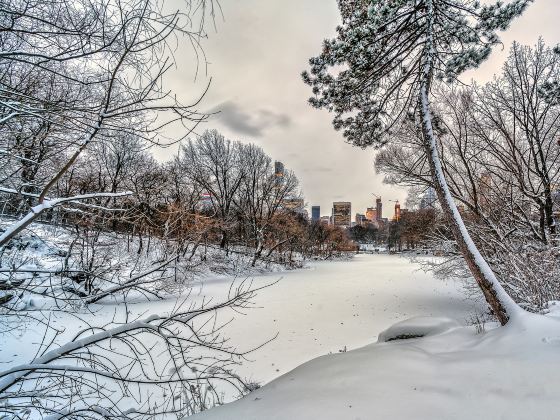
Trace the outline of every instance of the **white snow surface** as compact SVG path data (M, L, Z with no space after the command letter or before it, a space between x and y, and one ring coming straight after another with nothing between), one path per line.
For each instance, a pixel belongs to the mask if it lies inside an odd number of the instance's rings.
M437 333L431 332L426 337L377 343L349 352L325 356L310 361L236 402L212 409L192 418L197 420L308 419L389 419L393 420L456 419L552 420L560 418L560 319L540 315L524 314L511 321L507 325L479 334L471 327L442 328L442 320L436 317L432 325ZM425 317L420 324L424 332L429 332L429 321ZM413 319L410 331L418 331L419 321ZM406 322L398 327L400 333L406 330Z
M556 418L560 410L560 380L557 372L560 365L560 318L524 316L502 329L486 325L487 333L477 334L474 327L465 327L474 317L486 312L486 303L465 297L461 282L444 282L420 270L418 266L397 255L359 255L350 261L310 262L307 268L252 276L253 286L258 287L281 278L279 282L260 291L254 299L255 308L246 310L244 316L229 310L220 315L221 321L233 320L221 330L240 351L258 346L278 333L277 338L252 353L235 371L248 381L268 384L238 401L202 413L197 419L408 419L499 419ZM96 322L109 322L128 310L131 319L147 319L156 314L165 315L187 296L156 301L134 300L125 305L109 301L93 305L94 315L82 314L83 319L95 318ZM40 342L42 329L29 325L27 330L1 336L0 361L4 369L32 360ZM194 287L188 301L208 299L217 304L226 296L232 280L231 276L206 273L193 280ZM84 327L82 321L57 312L52 321L54 326L66 326L68 334ZM426 337L382 342L400 335L421 335ZM559 313L552 304L551 315ZM226 395L226 400L231 401L235 396Z
M463 325L470 323L474 315L479 315L487 311L487 306L481 299L474 301L465 296L461 282L439 280L420 270L419 265L410 263L408 259L395 255L381 254L367 255L361 254L348 261L330 261L310 262L307 268L254 277L254 287L279 279L278 283L259 292L254 301L256 308L247 310L244 316L236 316L223 332L240 348L245 349L257 346L278 334L274 340L248 356L251 361L238 368L241 375L251 381L263 384L318 356L358 348L376 341L379 333L395 323L416 316L450 317ZM215 279L209 278L203 281L202 295L218 297L227 287L230 280L225 278ZM225 314L225 319L233 314Z
M231 339L229 343L242 350L254 348L278 334L276 339L248 355L249 360L237 369L241 376L253 382L266 383L316 357L331 353L358 348L376 341L378 333L395 323L414 316L448 316L463 324L468 323L472 316L486 311L486 304L466 298L459 282L444 282L419 270L419 266L397 255L377 254L373 255L358 255L350 261L309 261L307 268L252 276L253 286L257 287L279 280L276 284L260 291L254 299L255 308L245 310L245 316L228 310L219 315L223 322L233 319L223 330L223 334ZM93 314L83 313L79 316L87 321L95 318L96 325L123 319L125 311L129 310L129 319L143 319L153 314L164 315L172 310L185 296L163 300L130 300L127 306L111 301L91 305ZM29 324L25 330L13 331L0 336L3 342L0 346L0 359L3 369L31 361L42 339L43 328ZM232 280L231 276L206 273L192 281L193 289L189 300L207 298L216 304L226 296ZM51 321L54 327L65 328L70 336L86 326L82 321L64 313L53 313ZM64 344L66 340L62 336L57 342Z

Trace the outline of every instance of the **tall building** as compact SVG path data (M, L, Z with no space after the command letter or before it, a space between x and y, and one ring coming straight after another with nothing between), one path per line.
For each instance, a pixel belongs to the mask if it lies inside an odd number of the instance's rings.
M366 219L370 221L371 222L377 221L377 212L376 208L370 207L368 208L367 209L365 215Z
M212 195L208 192L203 192L200 196L196 207L197 207L198 210L203 212L208 211L213 208Z
M305 209L305 204L303 199L301 198L285 198L282 203L282 207L286 210L292 211L296 213L303 214L306 212Z
M316 221L320 220L321 217L320 212L320 206L312 206L311 213L312 211L312 221Z
M275 175L276 185L278 186L282 185L284 177L284 172L285 168L283 163L279 161L275 161L274 165L275 171Z
M284 164L280 161L275 161L275 175L279 177L282 177L284 173L285 167L284 169Z
M433 208L434 208L437 201L437 196L435 191L433 187L429 187L426 191L420 202L420 209Z
M335 226L346 227L351 227L351 202L333 202L332 217L333 215L333 223Z
M382 219L382 203L381 198L377 198L376 201L376 219L377 221L381 221Z
M398 201L395 203L393 221L399 222L398 221L400 220L401 216L401 211L399 202Z
M551 184L551 191L553 202L553 213L555 221L557 225L560 224L560 184Z
M363 226L367 224L368 220L364 214L356 213L355 217L355 221L356 225L358 225Z

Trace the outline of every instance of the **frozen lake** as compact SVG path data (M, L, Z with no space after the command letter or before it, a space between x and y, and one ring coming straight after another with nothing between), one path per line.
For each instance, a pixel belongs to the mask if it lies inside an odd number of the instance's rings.
M254 354L256 362L242 367L256 378L266 381L280 373L286 373L240 400L202 413L193 418L212 420L248 420L367 419L422 420L441 419L467 420L474 419L557 419L560 408L558 371L560 338L558 318L522 313L502 328L489 328L483 335L474 328L460 328L447 317L466 322L477 312L484 311L484 305L465 300L459 284L441 282L422 272L402 258L388 255L362 255L350 262L312 264L311 269L289 273L275 289L269 289L258 298L265 308L247 315L243 328L232 328L231 335L252 339L266 336L272 323L281 331L277 340ZM423 338L378 343L344 353L323 357L315 357L345 347L350 349L374 342L378 333L397 321L416 315L443 316L447 318L422 318L406 322L393 329L391 336L425 334ZM286 371L311 358L290 372Z
M276 339L250 355L252 362L246 362L239 372L242 376L260 383L265 383L320 355L357 348L376 341L378 333L397 322L414 316L449 316L466 325L473 315L485 312L487 305L467 298L459 282L437 280L405 258L386 254L366 255L362 254L349 261L312 262L304 269L254 277L254 284L258 286L282 277L278 283L259 292L255 299L256 308L247 311L245 316L237 316L224 331L233 343L244 349L258 345L278 333ZM208 279L202 293L208 296L219 296L228 285L228 281Z
M249 355L249 360L234 369L243 379L263 384L318 356L357 348L375 342L379 333L396 322L415 316L448 316L466 325L474 315L486 311L486 304L466 298L460 282L443 282L420 270L418 266L399 256L386 254L366 255L361 254L349 261L311 262L303 269L252 277L254 287L262 286L280 279L277 283L258 292L253 301L256 307L239 314L227 309L219 314L219 322L231 321L221 332L230 339L229 344L243 351L257 347L278 334L275 339ZM171 312L179 300L175 299L124 304L108 302L95 306L95 314L82 313L79 317L97 324L115 320L123 322L125 311L133 318ZM0 361L4 367L32 359L42 340L42 325L28 325L27 329L3 337L4 343L0 348ZM226 296L233 278L224 276L214 276L198 280L188 301L210 299L216 304ZM59 312L49 321L60 330L70 327L56 342L60 343L86 325L81 320Z

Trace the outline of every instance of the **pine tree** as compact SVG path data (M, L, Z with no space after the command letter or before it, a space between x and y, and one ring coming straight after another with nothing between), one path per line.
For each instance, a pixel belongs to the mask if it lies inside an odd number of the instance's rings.
M369 146L380 147L389 141L392 133L404 119L413 119L417 122L432 175L434 186L444 212L459 248L488 303L503 325L520 310L505 291L471 239L447 186L437 148L430 105L430 92L434 79L453 83L462 72L476 67L488 57L493 46L499 43L497 30L505 30L513 19L521 14L532 0L515 0L507 4L500 1L490 5L481 5L479 1L469 0L338 0L343 22L337 29L337 38L325 41L320 55L310 59L310 71L302 74L304 81L312 87L314 95L309 101L313 107L326 109L334 113L333 125L336 130L342 130L347 141L362 148Z
M555 104L560 104L560 84L558 80L544 80L540 88L540 92L545 98L549 102ZM557 45L553 51L556 55L560 56L560 45ZM559 142L560 145L560 139Z

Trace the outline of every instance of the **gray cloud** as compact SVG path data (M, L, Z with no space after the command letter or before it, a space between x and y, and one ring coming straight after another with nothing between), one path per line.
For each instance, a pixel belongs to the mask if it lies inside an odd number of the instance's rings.
M260 109L253 113L248 113L239 105L231 101L227 101L222 103L210 111L217 113L215 117L221 123L233 130L239 133L255 137L262 136L265 130L274 127L288 127L291 123L290 117L286 114L278 113L265 109Z
M208 123L208 128L217 128L233 138L258 142L268 155L281 161L298 176L307 202L311 205L321 205L324 214L329 214L333 201L351 201L353 210L363 212L376 201L371 192L383 197L386 207L390 207L388 198L404 202L407 190L383 183L383 175L375 173L372 163L374 152L361 150L345 143L341 133L332 129L332 116L328 112L315 110L306 103L312 91L301 81L300 72L308 68L308 59L320 53L323 39L336 36L335 27L341 23L336 0L296 0L274 1L250 0L220 0L225 20L217 19L217 30L202 41L208 64L207 72L198 78L194 91L192 77L197 67L189 43L180 44L181 51L176 55L180 61L173 80L187 102L195 100L192 92L204 92L211 81L210 89L199 106L204 109L223 109ZM500 36L505 48L495 48L489 59L478 68L464 74L463 81L468 84L472 77L481 83L490 80L499 71L514 39L524 44L533 45L541 34L548 45L556 45L560 40L558 28L560 0L538 0ZM173 9L183 8L184 0L170 0Z

